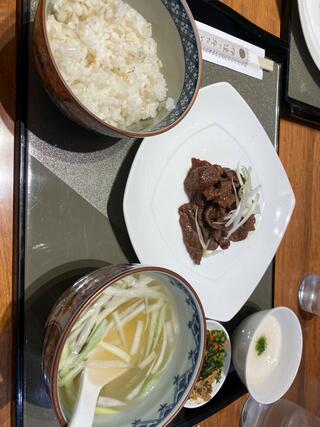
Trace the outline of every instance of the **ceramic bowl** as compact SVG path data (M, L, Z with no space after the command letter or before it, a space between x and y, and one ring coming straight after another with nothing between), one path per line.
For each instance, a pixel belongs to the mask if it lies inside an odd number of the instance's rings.
M215 330L222 331L226 334L227 338L226 352L226 356L222 370L221 377L220 381L213 383L211 395L211 399L202 403L197 403L188 398L184 408L188 408L192 409L197 408L204 405L210 401L218 392L222 386L227 376L230 367L231 357L231 344L229 335L227 331L222 324L216 321L211 319L207 319L206 321L207 331Z
M284 307L278 307L273 309L261 311L253 314L242 321L235 330L232 336L232 341L233 351L232 358L234 366L239 376L253 398L258 402L264 404L270 404L281 398L287 391L291 385L297 373L301 361L303 340L301 327L298 319L294 312L288 308ZM263 369L256 369L252 363L252 357L250 362L250 355L257 354L257 350L256 346L261 336L265 336L267 352L270 344L270 352L266 354L265 363L273 366L268 375L265 375ZM270 320L270 316L273 320L269 327L265 327L266 321ZM271 339L273 335L278 337L276 341ZM261 354L256 356L261 358ZM274 344L277 340L278 344Z
M69 118L82 126L99 133L114 137L143 137L155 135L166 131L175 126L187 113L195 100L200 86L201 66L201 48L196 26L186 0L125 0L139 12L152 24L153 36L157 43L158 49L158 55L163 65L162 71L166 80L168 88L168 96L173 98L175 102L175 108L169 112L164 108L160 109L155 119L144 120L125 129L118 128L110 125L100 119L80 102L72 92L64 80L53 57L49 44L46 26L47 17L51 11L54 0L40 0L35 18L33 35L34 55L38 70L47 91L55 103Z
M60 403L57 383L59 363L64 344L73 326L79 317L107 287L124 277L136 273L146 272L157 277L166 287L177 308L177 320L179 331L171 362L162 374L156 387L127 411L114 415L100 415L95 417L94 426L115 427L127 427L131 426L140 427L155 425L160 426L166 426L183 406L198 375L202 365L206 339L206 327L204 313L199 299L189 284L181 277L169 270L156 267L149 267L138 264L126 265L107 266L80 279L62 295L52 310L47 322L44 334L42 364L45 379L54 409L61 426L67 426L67 417Z

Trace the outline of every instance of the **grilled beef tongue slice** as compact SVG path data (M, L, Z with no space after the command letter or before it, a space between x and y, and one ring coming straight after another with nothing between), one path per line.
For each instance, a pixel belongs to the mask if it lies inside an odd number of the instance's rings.
M198 191L204 191L208 187L213 186L213 184L219 182L221 175L222 170L223 170L221 166L217 165L203 165L205 166L192 167L187 176L184 182L184 187L186 192L188 196L192 201L194 194Z
M230 239L230 240L235 242L239 241L244 240L246 239L249 232L255 230L255 216L254 214L250 216L246 222L233 233L231 234Z
M187 203L179 207L179 220L182 231L184 243L189 254L192 259L196 264L200 264L201 259L203 254L203 249L200 243L198 235L195 221L195 217L197 205L192 203Z
M222 181L217 189L215 186L208 186L203 192L204 197L209 201L213 201L221 207L225 209L231 209L235 208L236 202L235 196L231 181Z

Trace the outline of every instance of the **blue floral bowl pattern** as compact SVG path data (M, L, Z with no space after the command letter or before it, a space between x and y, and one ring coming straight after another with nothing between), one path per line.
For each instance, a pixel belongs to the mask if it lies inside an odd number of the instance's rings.
M135 420L132 424L132 427L152 427L165 425L165 423L170 416L184 399L182 398L186 395L186 391L191 389L192 380L199 364L199 360L201 360L201 355L202 348L201 341L203 338L203 329L199 315L198 308L189 289L185 287L182 283L174 279L170 278L168 281L172 286L180 289L185 295L185 303L191 308L192 314L192 318L188 321L187 326L191 332L193 337L191 348L187 349L190 366L187 370L174 376L172 383L172 387L174 390L172 402L164 402L160 404L157 418L145 420L139 419Z
M184 1L170 0L161 0L170 14L175 24L180 36L184 52L185 68L184 85L179 99L174 108L169 115L154 127L153 130L169 127L181 116L182 116L191 104L199 86L200 76L201 55L199 51L200 47L197 37L186 9L186 5Z

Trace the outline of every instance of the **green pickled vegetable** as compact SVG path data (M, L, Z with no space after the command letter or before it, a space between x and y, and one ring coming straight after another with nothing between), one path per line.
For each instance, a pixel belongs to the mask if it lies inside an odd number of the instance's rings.
M201 371L200 375L200 379L204 379L214 373L214 377L217 382L219 382L221 378L222 369L226 357L226 353L225 349L227 341L226 334L222 331L216 330L212 330L207 332L207 340L206 351L203 365Z
M261 336L257 341L255 347L256 352L259 357L266 349L267 347L267 341L265 336Z

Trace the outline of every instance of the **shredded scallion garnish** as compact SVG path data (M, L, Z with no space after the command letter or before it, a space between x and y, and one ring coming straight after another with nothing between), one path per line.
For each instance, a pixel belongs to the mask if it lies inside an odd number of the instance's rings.
M210 251L209 252L208 247L210 243L210 237L206 243L205 243L200 226L198 222L198 206L196 207L195 216L195 222L198 238L203 250L203 257L207 257L213 254L214 252L215 251Z
M236 173L240 186L238 192L233 181L231 181L235 196L236 204L236 208L230 211L224 218L219 221L214 222L214 224L223 225L226 227L232 226L228 232L226 238L229 239L232 234L238 230L241 226L245 224L252 214L260 214L260 208L258 202L259 202L261 186L260 185L252 189L252 182L251 175L252 169L249 167L241 166L238 164L236 169ZM210 243L210 237L206 243L205 241L198 220L198 205L195 212L195 222L198 238L203 250L203 257L207 257L216 253L216 251L208 250L208 247Z

